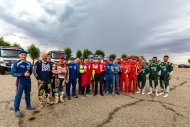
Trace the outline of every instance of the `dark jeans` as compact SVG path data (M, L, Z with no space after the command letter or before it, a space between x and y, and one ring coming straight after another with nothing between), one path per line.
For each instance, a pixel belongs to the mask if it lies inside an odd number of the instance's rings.
M91 85L85 85L87 86L83 86L82 89L81 94L84 95L86 89L86 94L89 94L90 86Z
M95 74L95 78L94 76L95 82L95 94L99 93L98 92L98 84L100 84L100 94L103 94L102 89L103 75L104 74Z

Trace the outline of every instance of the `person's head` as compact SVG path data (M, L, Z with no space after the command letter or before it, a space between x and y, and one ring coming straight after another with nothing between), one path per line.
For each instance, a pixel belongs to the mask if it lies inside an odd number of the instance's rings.
M111 58L109 58L109 64L113 64L113 59Z
M97 62L101 62L102 58L101 60L101 57L98 57Z
M114 60L114 64L118 64L118 60L116 60L118 59Z
M51 59L51 54L49 52L47 55L47 61L49 61L50 63Z
M84 63L87 64L88 62L88 58L84 58Z
M93 62L93 57L90 57L90 62Z
M128 56L128 62L131 63L132 61L132 57L130 56Z
M74 57L70 57L70 62L72 65L75 61Z
M146 65L146 61L144 60L142 60L141 63L141 65L144 65L142 66Z
M19 52L19 56L22 61L26 61L27 55L28 52L23 50L20 50Z
M167 56L166 54L163 59L165 61L163 62L168 62L169 58L168 54Z
M152 62L155 63L157 62L157 57L154 56L152 59Z
M44 62L48 61L47 60L47 54L45 53L41 53L41 57Z
M107 57L104 59L108 62L109 61L109 57Z
M64 63L65 61L64 56L59 56L59 61L60 63Z

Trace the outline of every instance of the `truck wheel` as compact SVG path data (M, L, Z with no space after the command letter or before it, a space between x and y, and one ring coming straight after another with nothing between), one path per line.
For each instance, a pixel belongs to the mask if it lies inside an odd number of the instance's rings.
M5 74L5 71L3 67L1 65L0 68L0 74L3 75Z

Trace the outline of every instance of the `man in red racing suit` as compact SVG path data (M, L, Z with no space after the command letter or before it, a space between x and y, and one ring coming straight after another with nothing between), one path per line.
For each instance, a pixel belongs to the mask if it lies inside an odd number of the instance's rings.
M130 66L129 81L129 91L133 93L135 93L135 92L137 89L137 81L138 73L139 75L142 71L142 68L140 67L136 61L136 58L132 58L131 63L130 61Z

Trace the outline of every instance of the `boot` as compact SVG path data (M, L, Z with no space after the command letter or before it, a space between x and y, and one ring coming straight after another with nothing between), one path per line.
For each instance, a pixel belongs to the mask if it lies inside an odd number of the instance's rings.
M47 94L47 96L46 100L47 104L53 104L53 102L51 100L51 95L49 94Z
M57 104L59 101L59 93L55 93L55 100L54 104Z
M44 100L43 96L38 96L37 100L38 100L39 107L42 108L44 107Z
M64 103L62 102L64 102L63 95L64 97L64 92L62 92L60 96L60 102Z

